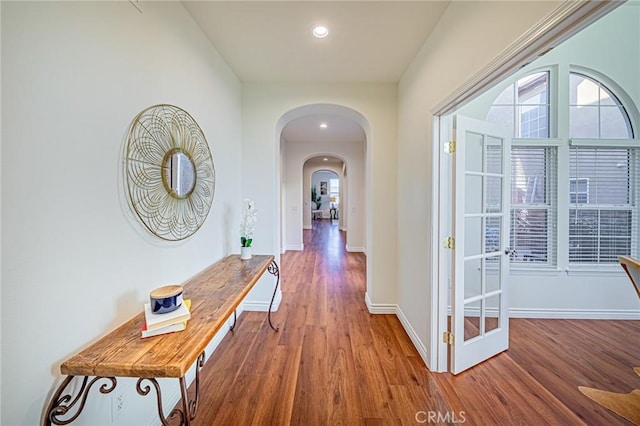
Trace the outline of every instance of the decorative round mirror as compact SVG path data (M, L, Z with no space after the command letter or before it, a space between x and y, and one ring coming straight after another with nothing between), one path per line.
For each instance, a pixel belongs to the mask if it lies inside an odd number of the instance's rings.
M144 110L134 119L129 131L125 152L125 178L129 205L146 229L156 236L165 240L174 241L182 240L194 234L204 222L210 210L214 195L215 183L215 169L209 146L200 127L187 112L175 106L165 104L153 106Z
M189 155L179 148L174 148L166 153L163 162L164 171L162 174L163 182L167 191L173 196L177 198L186 198L192 193L195 186L195 165Z

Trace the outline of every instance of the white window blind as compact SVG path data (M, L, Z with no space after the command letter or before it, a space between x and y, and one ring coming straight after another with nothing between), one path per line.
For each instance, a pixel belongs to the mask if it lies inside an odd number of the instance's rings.
M513 146L511 152L511 236L511 248L516 250L511 257L511 263L556 265L557 238L555 227L557 212L557 148L552 146Z
M638 229L638 191L639 187L638 164L638 148L630 148L606 147L606 141L602 141L604 146L570 146L570 170L569 247L569 263L603 264L616 262L619 255L636 255Z

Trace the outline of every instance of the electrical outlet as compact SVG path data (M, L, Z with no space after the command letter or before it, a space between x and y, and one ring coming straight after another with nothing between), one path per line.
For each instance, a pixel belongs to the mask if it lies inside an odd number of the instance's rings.
M125 402L124 396L125 395L121 392L112 396L112 422L116 420L116 419L122 412L123 411Z

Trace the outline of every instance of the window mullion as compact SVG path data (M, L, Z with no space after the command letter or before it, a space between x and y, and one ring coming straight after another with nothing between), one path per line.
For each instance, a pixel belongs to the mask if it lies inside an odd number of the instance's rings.
M557 172L558 185L557 198L557 211L558 213L556 218L557 228L555 229L557 237L557 263L559 269L567 269L569 264L569 211L570 207L569 198L569 173L570 152L568 139L565 139L562 144L558 148L558 154L557 159L558 163ZM562 230L562 232L557 232L557 230Z
M551 81L553 82L551 93L552 101L551 105L552 109L551 119L556 120L555 127L557 132L555 136L563 141L568 140L570 131L569 119L570 107L569 109L570 97L569 67L568 64L558 64L556 73L552 73ZM563 164L561 161L559 164Z
M552 111L551 119L555 121L556 136L560 141L557 151L556 174L556 215L553 229L556 239L556 260L558 269L567 269L569 264L569 157L570 153L569 144L569 111L570 95L569 64L559 63L552 74Z

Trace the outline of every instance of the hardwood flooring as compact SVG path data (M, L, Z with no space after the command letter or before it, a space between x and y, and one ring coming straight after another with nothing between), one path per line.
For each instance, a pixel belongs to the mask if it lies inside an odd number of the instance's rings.
M284 253L280 267L283 298L279 309L271 318L281 329L276 333L270 329L263 312L246 312L239 317L235 331L228 334L202 370L199 408L193 425L400 425L465 423L471 425L627 425L631 423L592 402L578 391L577 386L582 385L623 392L640 387L640 378L633 373L632 366L640 366L640 321L511 320L511 344L509 350L457 376L429 372L395 315L370 315L365 307L365 258L363 254L345 252L344 235L329 220L313 221L314 230L304 231L305 251Z

